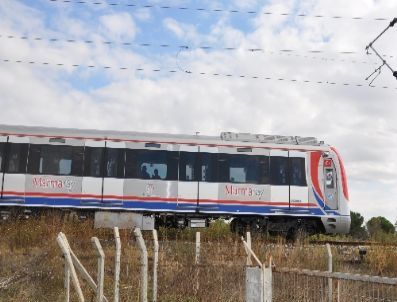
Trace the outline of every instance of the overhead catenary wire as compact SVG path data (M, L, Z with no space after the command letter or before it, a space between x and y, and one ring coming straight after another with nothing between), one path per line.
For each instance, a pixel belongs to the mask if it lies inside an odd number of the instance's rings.
M204 76L206 75L216 77L237 78L241 78L253 80L259 79L276 81L281 82L286 82L310 84L315 84L333 86L356 87L365 87L387 89L397 90L397 87L381 86L358 84L343 82L325 81L297 79L291 79L280 77L272 77L260 75L250 75L226 73L204 72L185 70L170 69L166 70L158 68L144 68L128 67L102 66L90 64L89 65L81 64L54 63L50 62L37 62L34 60L20 60L4 59L0 59L1 62L8 63L13 63L35 65L66 67L70 67L79 68L79 67L93 69L104 69L125 70L141 72L147 71L148 72L154 72L177 73L181 73L191 75L199 75Z
M236 47L226 47L204 46L193 46L162 43L140 42L121 42L105 40L97 40L97 41L86 39L64 39L57 37L45 38L47 37L21 35L21 36L9 34L0 34L0 38L7 39L15 39L37 41L43 41L55 43L57 42L74 44L72 43L78 43L91 44L98 43L106 45L118 45L132 47L149 47L172 48L179 49L179 51L184 50L195 50L200 49L205 51L207 50L236 51L242 48ZM250 47L242 49L245 51L252 53L256 53L260 52L265 54L278 55L325 61L342 62L344 63L349 62L355 64L370 64L377 65L374 63L360 60L348 59L339 59L324 57L326 56L318 57L314 56L319 54L324 55L330 55L334 54L341 55L354 55L359 53L356 51L344 51L328 52L321 50L309 50L285 49L273 50L256 47ZM312 56L299 54L296 52L304 52ZM391 55L384 55L385 58L395 58Z
M47 0L53 2L73 4L101 5L112 6L120 6L134 8L142 8L151 9L156 8L169 10L170 9L185 11L211 12L212 13L239 13L253 15L269 15L284 16L307 17L317 19L326 18L336 20L346 19L351 20L387 21L390 18L378 17L372 18L361 16L351 16L351 17L339 15L331 15L329 16L321 14L317 14L295 13L286 12L262 11L251 11L234 9L218 8L193 7L183 6L173 6L154 4L149 4L127 3L98 1L70 0Z

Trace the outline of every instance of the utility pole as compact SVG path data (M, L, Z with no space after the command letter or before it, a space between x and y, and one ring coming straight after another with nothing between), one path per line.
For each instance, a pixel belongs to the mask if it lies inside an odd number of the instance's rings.
M383 66L385 66L392 72L393 76L397 79L397 70L394 70L390 65L384 58L374 47L374 43L387 31L397 23L397 18L394 18L384 30L371 42L365 48L368 55L369 53L369 49L370 49L379 57L382 62L382 63L379 67L375 69L375 71L370 74L365 80L369 80L375 73L376 75L371 81L369 85L371 85L373 82L380 74Z

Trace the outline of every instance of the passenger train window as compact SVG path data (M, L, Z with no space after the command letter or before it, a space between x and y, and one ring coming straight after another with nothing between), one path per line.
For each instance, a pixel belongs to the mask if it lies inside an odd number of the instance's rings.
M270 168L271 184L274 185L288 185L289 182L288 177L288 157L272 156L270 160Z
M29 152L28 171L29 174L43 174L52 175L75 176L82 176L83 152L83 147L68 146L62 145L41 145L31 144Z
M131 150L126 150L126 178L150 179L171 180L178 180L178 156L177 152L164 151L160 150Z
M260 177L259 175L260 184L269 184L270 182L270 157L268 156L258 156L258 164L260 171Z
M230 182L242 183L261 184L266 184L268 181L268 158L264 156L232 155L230 157Z
M230 177L229 182L236 183L247 183L247 172L246 168L242 167L230 167Z
M136 150L128 149L125 150L126 154L125 173L125 177L128 178L138 178L138 174L136 158Z
M197 175L196 177L197 171L196 172L197 163L197 153L191 152L180 152L179 173L179 180L184 181L197 181Z
M104 165L105 171L105 177L119 178L123 178L124 176L124 170L125 154L124 149L108 148L106 148L105 151L106 155L105 166Z
M199 171L200 175L199 179L200 181L209 182L217 182L217 154L209 153L199 153L200 157L200 166Z
M72 164L71 175L77 176L81 177L83 174L83 167L84 151L84 147L73 146L72 149L73 149L72 156Z
M4 153L5 149L5 143L0 143L0 172L3 172L4 159L5 151Z
M28 144L19 144L13 143L8 145L8 159L6 165L6 173L26 173L27 154L28 152Z
M268 163L269 161L267 156L244 155L236 154L218 154L218 181L221 182L244 183L259 184L267 184L269 180L269 174Z
M217 171L217 179L214 181L217 182L230 182L229 159L229 155L227 154L217 154L217 167L216 165Z
M104 148L85 147L84 156L84 176L91 177L102 177L103 173L103 167L104 163L103 158Z
M306 186L307 184L306 180L305 165L305 159L303 158L295 157L297 158L292 157L290 159L289 157L290 164L289 162L290 172L290 185L293 186Z
M178 180L178 173L179 157L179 153L177 152L167 152L167 180L171 180L174 181Z

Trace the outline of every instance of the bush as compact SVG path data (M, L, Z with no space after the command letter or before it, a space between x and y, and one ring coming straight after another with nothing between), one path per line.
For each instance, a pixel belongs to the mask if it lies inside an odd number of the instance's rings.
M350 234L352 238L361 239L367 239L368 235L364 226L363 227L364 218L360 213L351 211L350 213L351 219L351 225L349 234Z
M377 216L379 217L374 217L370 219L367 223L367 228L369 233L371 237L378 237L382 235L382 233L385 234L393 234L395 233L395 229L393 224L385 218L381 216Z

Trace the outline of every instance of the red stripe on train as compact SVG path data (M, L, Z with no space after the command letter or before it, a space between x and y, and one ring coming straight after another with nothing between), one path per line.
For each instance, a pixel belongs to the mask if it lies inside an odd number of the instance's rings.
M322 200L324 200L323 194L320 188L319 179L319 175L318 173L320 160L322 157L322 152L311 152L310 155L310 160L311 164L310 167L312 183L315 190Z
M145 143L158 143L162 144L183 145L201 146L216 147L227 147L234 148L243 146L266 150L269 149L289 151L293 150L300 151L312 151L318 149L309 149L304 147L300 148L288 147L282 147L253 145L248 146L244 145L229 144L211 143L204 143L189 141L178 141L156 140L143 140L133 139L117 138L95 137L88 137L75 136L55 135L33 134L26 134L7 132L0 132L0 136L8 136L27 137L50 138L58 138L82 140L106 141L117 142Z
M343 193L346 200L348 201L349 199L349 195L347 181L347 177L344 165L342 159L342 158L336 148L332 147L331 146L331 150L333 150L337 156L339 163L341 171L341 176Z
M317 204L311 203L299 203L295 202L291 203L287 202L254 201L246 200L227 200L205 199L200 199L199 202L202 203L234 204L263 205L287 206L302 207L317 207ZM19 196L40 197L71 198L91 198L100 199L103 197L100 195L84 194L76 194L54 193L24 192L6 191L2 193L5 195L15 195ZM197 199L173 198L152 197L134 196L126 196L108 195L104 195L103 198L106 199L115 199L129 201L137 200L142 201L151 201L176 202L197 203Z

